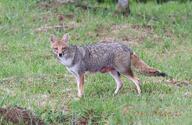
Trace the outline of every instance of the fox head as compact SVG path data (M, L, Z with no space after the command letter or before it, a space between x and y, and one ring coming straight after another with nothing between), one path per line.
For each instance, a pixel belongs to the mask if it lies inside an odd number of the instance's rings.
M68 35L64 34L66 35L63 35L62 39L58 39L53 35L52 35L50 40L51 42L51 46L53 50L53 51L58 57L62 57L64 53L65 49L66 50L68 46Z

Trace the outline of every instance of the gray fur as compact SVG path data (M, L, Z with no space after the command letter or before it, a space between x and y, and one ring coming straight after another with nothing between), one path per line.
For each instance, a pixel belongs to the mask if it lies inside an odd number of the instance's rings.
M125 45L124 45L120 43L112 42L101 43L103 42L92 45L88 45L83 47L77 46L68 46L68 47L63 53L63 57L59 58L62 59L62 58L69 59L69 58L72 60L70 65L66 65L69 69L75 65L77 64L80 66L76 69L78 70L77 73L79 74L83 73L87 71L94 72L100 71L103 67L112 67L116 69L116 71L120 71L130 67L131 64L130 55L132 52L132 50Z

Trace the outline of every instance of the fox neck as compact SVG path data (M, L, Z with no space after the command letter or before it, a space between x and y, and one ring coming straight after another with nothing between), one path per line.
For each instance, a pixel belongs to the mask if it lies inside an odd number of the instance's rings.
M74 65L75 61L75 57L77 54L77 46L68 46L68 47L66 51L63 55L62 57L58 57L61 63L66 66L68 67L72 67Z

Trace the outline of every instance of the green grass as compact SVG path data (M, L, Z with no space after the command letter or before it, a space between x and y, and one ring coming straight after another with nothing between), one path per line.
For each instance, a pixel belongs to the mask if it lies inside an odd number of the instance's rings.
M84 10L80 8L76 8L72 5L62 5L46 8L34 1L29 1L19 0L15 1L9 0L6 1L0 0L0 82L0 107L17 106L24 107L31 110L48 124L56 125L60 124L62 125L87 122L89 124L130 125L128 124L139 125L192 125L192 88L188 87L178 87L172 86L166 83L164 78L154 78L136 74L142 82L142 95L137 97L135 87L132 82L123 77L122 78L125 84L123 88L117 96L112 96L115 88L115 83L111 77L107 74L87 74L85 84L85 96L80 100L76 100L76 82L72 75L67 71L63 65L59 64L52 54L49 42L51 33L61 37L64 33L68 33L70 37L70 43L80 45L95 43L105 38L112 38L120 41L127 39L131 41L124 41L125 44L129 44L138 55L149 64L165 72L179 80L192 80L192 20L192 3L183 3L171 2L159 5L152 3L142 4L131 3L132 14L128 17L118 16L113 16L114 6L100 5L107 6L107 10L102 9L97 11L89 10ZM37 28L45 26L57 25L62 22L66 25L75 25L75 29L51 29L46 32L35 32ZM60 23L57 16L62 14L73 14L74 18L65 18Z

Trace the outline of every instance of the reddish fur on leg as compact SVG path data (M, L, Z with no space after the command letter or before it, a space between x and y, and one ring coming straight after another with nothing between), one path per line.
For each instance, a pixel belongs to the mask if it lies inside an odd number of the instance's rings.
M80 77L80 83L79 87L81 95L78 95L81 97L83 95L84 85L84 74L81 74Z

